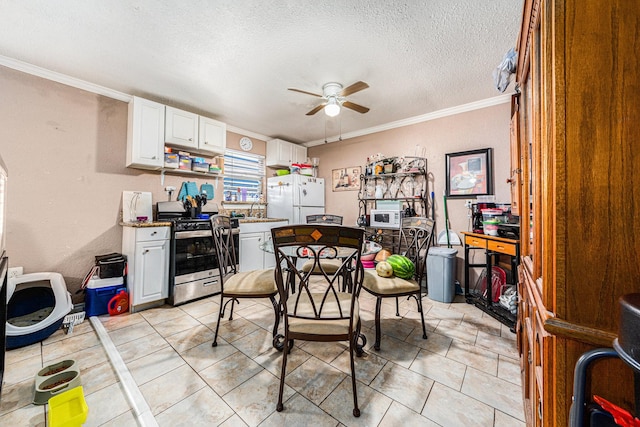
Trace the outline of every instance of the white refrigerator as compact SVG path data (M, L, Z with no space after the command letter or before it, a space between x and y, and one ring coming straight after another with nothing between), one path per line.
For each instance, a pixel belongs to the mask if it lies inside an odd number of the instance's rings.
M324 184L324 178L318 178L295 174L268 178L267 185L267 215L271 218L284 218L289 220L289 224L297 224L306 223L306 215L321 214L325 213L324 208L325 203Z

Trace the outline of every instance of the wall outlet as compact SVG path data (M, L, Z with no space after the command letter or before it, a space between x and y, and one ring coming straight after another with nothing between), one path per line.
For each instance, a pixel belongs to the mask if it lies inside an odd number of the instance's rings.
M11 278L15 278L19 276L23 275L23 267L12 267L8 269L8 277Z
M465 206L466 208L471 209L472 205L472 200L469 199L465 201Z

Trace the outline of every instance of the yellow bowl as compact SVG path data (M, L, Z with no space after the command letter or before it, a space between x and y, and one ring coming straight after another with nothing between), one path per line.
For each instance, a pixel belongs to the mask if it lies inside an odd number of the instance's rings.
M55 396L48 400L49 410L48 414L49 420L48 426L53 427L68 427L81 425L86 421L88 413L88 407L85 400L83 392L83 387L79 386Z

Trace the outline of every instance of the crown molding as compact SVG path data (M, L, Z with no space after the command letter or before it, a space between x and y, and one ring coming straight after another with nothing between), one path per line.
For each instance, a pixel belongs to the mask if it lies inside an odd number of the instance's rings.
M302 144L307 147L311 147L328 143L340 141L357 137L415 124L471 111L485 108L505 103L510 102L512 94L505 94L499 96L490 98L440 110L422 115L400 120L369 128L359 130L330 138L307 142Z
M227 125L226 127L227 131L231 132L245 136L257 139L265 142L270 140L274 138L269 136L264 135L254 132L243 129L233 126Z
M133 96L121 92L66 75L15 59L0 55L0 65L29 74L60 83L83 90L129 103Z
M0 65L19 71L39 77L93 93L129 103L133 96L102 86L40 67L15 59L0 55ZM271 137L236 127L227 125L228 131L266 141L272 139Z

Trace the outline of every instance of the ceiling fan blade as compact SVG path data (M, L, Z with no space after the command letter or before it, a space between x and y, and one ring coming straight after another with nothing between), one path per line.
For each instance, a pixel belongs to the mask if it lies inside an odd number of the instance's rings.
M326 104L327 103L323 103L317 106L313 109L307 113L305 114L308 115L313 115L317 113L319 111L323 109Z
M342 105L343 107L348 108L363 114L368 112L369 108L353 103L349 101L345 101Z
M357 82L345 88L340 92L340 96L347 96L365 89L369 87L367 83L360 81Z
M288 88L288 90L297 92L310 95L313 96L322 98L324 96L319 94L309 92L294 88Z

